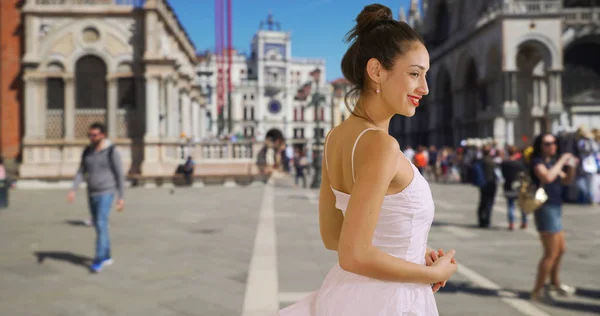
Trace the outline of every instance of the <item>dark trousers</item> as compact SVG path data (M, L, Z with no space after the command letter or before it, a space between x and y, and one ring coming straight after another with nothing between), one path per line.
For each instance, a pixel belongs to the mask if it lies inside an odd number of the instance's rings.
M297 170L295 177L295 184L297 185L299 184L299 180L302 180L303 188L306 188L306 174L305 176L304 171L298 172Z
M497 189L497 185L495 181L490 181L492 182L487 182L484 186L480 188L480 198L478 210L478 217L479 227L489 227L491 223L492 210L494 203Z

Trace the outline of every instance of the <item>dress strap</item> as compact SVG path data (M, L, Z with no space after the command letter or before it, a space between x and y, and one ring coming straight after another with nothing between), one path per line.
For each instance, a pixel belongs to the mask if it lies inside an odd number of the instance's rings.
M324 158L326 166L326 170L329 171L328 169L327 152L327 147L329 138L332 133L334 128L332 128L329 132L326 138L326 140L324 146Z
M375 128L368 128L366 129L360 133L354 143L354 145L352 151L351 159L351 163L353 183L355 182L354 169L354 154L358 141L362 136L364 133L370 130L378 130Z

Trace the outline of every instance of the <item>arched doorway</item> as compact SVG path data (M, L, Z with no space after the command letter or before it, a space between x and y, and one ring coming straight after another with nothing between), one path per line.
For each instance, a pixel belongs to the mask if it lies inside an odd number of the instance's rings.
M464 128L465 132L464 136L468 138L481 136L479 134L477 120L477 114L481 106L480 90L478 80L478 74L476 65L474 60L472 58L467 65L464 89L465 94L465 98L464 119L465 123Z
M438 109L439 116L438 121L440 127L439 132L439 145L446 146L454 146L453 127L453 119L454 115L453 102L453 98L451 90L450 76L448 71L444 66L438 73L437 77L436 98L435 102Z
M273 129L268 130L265 136L265 138L270 140L274 142L277 141L284 141L285 139L284 135L283 135L282 131L276 128L271 128Z
M99 122L106 123L107 97L107 85L106 81L107 69L106 65L103 60L98 57L91 55L82 56L76 63L75 68L75 95L76 105L75 128L75 137L82 138L86 137L89 125L95 122Z
M444 1L440 1L436 8L435 17L435 27L432 32L430 32L426 38L426 43L430 48L434 48L440 45L448 39L450 35L450 21L451 21L447 3Z
M564 68L562 81L563 101L568 110L576 106L583 111L573 113L571 109L571 123L575 127L583 125L590 128L600 126L600 116L599 114L584 110L600 103L600 61L597 56L600 56L600 35L596 35L580 39L567 47L564 56Z
M519 106L519 116L515 121L514 129L515 141L516 145L524 145L523 139L533 139L534 136L550 130L550 123L546 117L544 108L548 106L548 94L547 73L546 69L551 63L550 51L545 45L540 42L534 40L525 42L519 46L516 63L518 68L517 77L517 91L516 100Z

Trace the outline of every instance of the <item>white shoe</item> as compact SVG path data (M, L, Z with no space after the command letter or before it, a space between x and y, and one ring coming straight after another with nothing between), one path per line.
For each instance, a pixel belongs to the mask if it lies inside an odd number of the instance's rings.
M550 305L554 303L548 294L547 291L543 290L539 292L538 293L532 292L530 294L530 300L537 303L546 304Z
M554 291L558 293L559 295L564 296L570 296L576 293L576 288L574 287L569 286L565 284L560 284L559 286L551 285L549 287L549 291Z
M92 226L92 220L90 219L84 219L86 220L82 220L82 223L86 226Z

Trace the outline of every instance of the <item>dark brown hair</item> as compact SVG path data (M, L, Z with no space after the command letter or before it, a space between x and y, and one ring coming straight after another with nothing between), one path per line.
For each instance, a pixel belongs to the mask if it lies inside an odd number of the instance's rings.
M346 94L345 99L346 106L351 113L358 116L349 105L348 98L357 99L361 92L365 91L367 80L365 71L368 60L375 57L386 70L391 70L397 57L401 56L411 49L411 43L418 42L424 43L422 37L405 22L394 20L390 8L380 4L372 4L364 7L356 19L357 24L345 35L345 42L352 43L343 57L341 67L343 75L354 87Z
M511 157L512 156L518 153L519 151L519 150L516 145L512 145L508 147L508 153Z
M106 134L106 127L103 123L99 122L95 122L91 124L89 128L90 130L95 129L99 130L101 134Z

